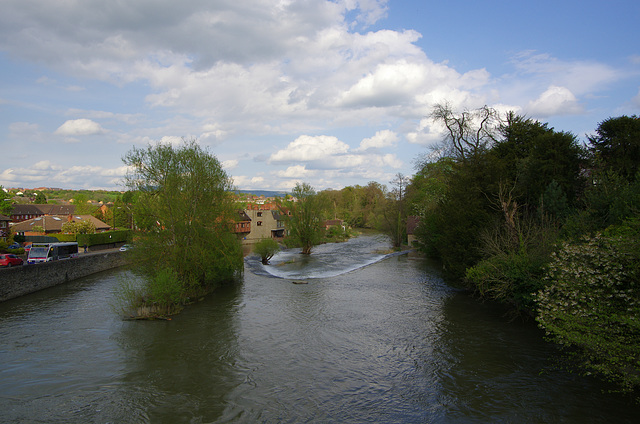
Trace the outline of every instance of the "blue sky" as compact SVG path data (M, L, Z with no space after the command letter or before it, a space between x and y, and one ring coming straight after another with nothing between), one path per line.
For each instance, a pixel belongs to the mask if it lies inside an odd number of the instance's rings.
M123 189L121 182L126 170L121 160L129 149L159 142L174 143L193 138L217 157L240 189L290 190L297 182L306 181L319 190L378 181L385 185L398 173L413 175L415 159L443 138L442 129L427 117L435 104L446 101L459 111L488 105L502 112L510 110L548 123L554 129L573 132L583 142L606 117L640 114L640 2L628 1L468 1L448 2L366 0L303 1L231 0L144 0L125 2L97 0L53 2L46 0L1 0L0 34L0 186L30 188L43 186L79 189Z

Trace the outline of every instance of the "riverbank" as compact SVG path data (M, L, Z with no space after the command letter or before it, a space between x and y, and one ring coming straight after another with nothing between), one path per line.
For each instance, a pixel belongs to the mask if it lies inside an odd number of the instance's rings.
M122 266L126 264L126 254L117 250L108 250L95 253L83 254L76 258L65 260L48 262L0 270L0 302L19 297L90 275L95 273Z

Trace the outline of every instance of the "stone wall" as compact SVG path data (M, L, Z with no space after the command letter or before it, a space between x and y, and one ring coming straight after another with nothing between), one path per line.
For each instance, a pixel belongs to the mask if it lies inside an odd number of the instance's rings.
M125 252L113 251L88 254L82 254L77 258L23 266L6 269L0 269L0 302L31 293L99 272L124 265L126 261Z

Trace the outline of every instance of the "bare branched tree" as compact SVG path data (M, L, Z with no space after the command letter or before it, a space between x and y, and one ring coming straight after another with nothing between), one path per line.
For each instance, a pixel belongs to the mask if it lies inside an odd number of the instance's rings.
M498 112L494 109L487 106L486 105L478 109L470 111L466 110L460 113L455 113L449 103L443 103L435 105L430 116L434 121L442 123L448 131L445 140L445 150L448 155L460 161L464 161L482 152L492 143L496 141L500 120Z
M410 177L406 176L401 173L397 173L392 181L388 182L392 185L391 195L398 201L402 201L406 193L407 186L408 186L411 180Z

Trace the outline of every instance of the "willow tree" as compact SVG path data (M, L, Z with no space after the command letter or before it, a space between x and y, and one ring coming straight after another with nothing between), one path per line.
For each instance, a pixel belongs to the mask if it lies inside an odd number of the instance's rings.
M122 160L131 169L125 180L127 188L139 192L134 212L138 226L136 248L132 251L149 281L147 297L151 303L167 306L186 302L190 298L211 290L223 282L233 279L243 267L241 244L233 232L234 216L234 206L231 196L231 181L216 157L200 147L195 140L190 140L177 147L166 144L159 144L141 149L133 148Z
M302 254L310 254L312 247L318 244L322 241L324 234L324 219L322 214L323 208L321 204L321 199L310 185L306 183L297 183L295 187L292 191L293 200L280 206L286 217L288 236L292 242L302 248Z

